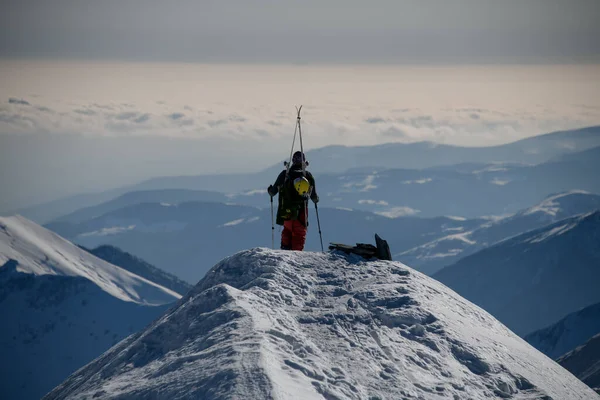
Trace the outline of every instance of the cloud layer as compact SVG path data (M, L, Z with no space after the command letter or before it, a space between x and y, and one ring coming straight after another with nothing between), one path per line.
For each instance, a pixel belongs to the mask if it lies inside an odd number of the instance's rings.
M289 155L295 123L295 105L304 104L302 116L304 148L312 149L328 145L373 145L391 142L427 141L468 146L500 144L551 131L600 124L600 70L597 66L515 67L415 67L223 65L62 62L0 62L0 128L0 186L3 190L0 208L42 201L84 191L95 191L139 181L155 176L257 171L282 161ZM367 201L372 182L367 181L361 186ZM396 214L410 214L418 211L398 208ZM427 184L417 180L405 184Z
M529 110L509 110L454 108L431 110L426 114L419 108L398 111L393 109L365 110L328 104L323 104L323 109L313 106L307 106L303 117L304 130L309 148L335 144L354 145L373 145L388 142L403 142L426 141L462 145L492 145L507 142L550 131L575 128L600 123L600 107L571 105L560 109L533 107ZM57 109L45 99L19 99L9 98L0 103L0 134L52 133L109 136L163 136L177 138L216 138L232 141L240 138L254 140L292 138L295 118L293 109L285 111L277 107L268 108L264 105L257 115L247 109L234 111L235 106L218 105L214 111L188 105L156 104L151 107L114 103L103 104L99 103L79 104L66 111L63 106Z

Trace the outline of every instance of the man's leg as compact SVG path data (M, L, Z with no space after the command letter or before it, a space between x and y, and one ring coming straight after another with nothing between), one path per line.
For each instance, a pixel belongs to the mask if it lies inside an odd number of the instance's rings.
M301 251L304 249L305 242L306 238L307 228L301 221L297 220L293 221L292 234L292 240L291 247L292 245L292 250Z
M281 235L281 249L286 250L291 250L292 248L292 222L294 221L288 220L284 222L283 229Z

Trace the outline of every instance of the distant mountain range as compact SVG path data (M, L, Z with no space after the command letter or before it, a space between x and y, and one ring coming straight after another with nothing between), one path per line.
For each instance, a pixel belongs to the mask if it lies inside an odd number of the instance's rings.
M450 265L467 256L503 240L566 218L600 209L600 196L582 191L571 191L550 196L537 205L518 212L514 215L509 217L490 221L470 231L456 231L438 239L398 254L393 257L427 274L432 274L444 267Z
M159 267L189 282L197 282L208 269L207 263L216 262L233 252L253 247L271 245L271 223L270 210L262 210L253 207L215 203L192 202L173 205L154 203L144 203L119 209L81 223L55 222L48 224L48 228L89 249L104 244L110 244L136 255ZM428 219L424 218L408 218L393 219L366 212L322 208L320 214L324 243L337 242L353 244L357 242L372 242L375 231L387 239L392 249L399 250L410 248L457 230L470 230L482 224L486 220L468 220L441 217ZM306 249L311 250L321 250L314 211L312 208L309 212L309 231ZM275 236L275 247L279 247L279 226Z
M472 218L493 215L514 213L542 199L550 194L578 189L600 194L600 181L594 172L600 169L600 146L579 152L560 155L540 164L531 165L517 164L500 159L494 163L489 162L495 159L485 159L486 163L464 163L419 169L402 169L378 166L354 168L341 172L322 172L316 174L317 189L324 205L375 212L390 216L415 215L430 217L442 215ZM269 199L264 188L273 183L282 166L266 172L249 176L227 176L169 177L154 179L135 186L132 190L146 190L167 188L206 189L229 193L230 202L258 207L267 207Z
M570 314L556 323L548 327L531 333L524 337L530 344L550 357L555 359L583 344L592 337L600 332L600 303L597 303Z
M417 212L422 216L455 215L466 217L475 217L501 213L513 213L550 194L575 189L579 189L600 193L600 185L593 172L599 168L600 147L600 126L577 130L551 133L500 146L490 147L468 148L427 143L399 144L359 147L331 146L307 152L311 170L317 173L317 186L321 188L324 202L329 205L397 215ZM46 223L83 208L96 206L130 192L174 190L183 189L227 193L229 202L260 207L269 206L265 190L284 166L280 164L259 173L197 176L162 177L148 180L138 184L100 193L79 195L8 213L18 213L41 223ZM218 194L187 194L174 198L172 193L165 192L150 201L180 202L189 201L214 201Z
M432 276L491 313L516 333L523 335L548 326L570 313L600 301L600 291L597 286L600 281L600 250L598 246L600 235L600 211L563 220L539 229L508 239L460 260Z
M3 322L0 333L0 392L5 399L38 399L70 374L130 334L136 332L164 312L180 295L160 285L99 259L53 233L21 217L0 218L0 312Z
M537 136L502 145L486 147L464 147L426 142L412 143L408 144L400 143L391 143L373 146L346 147L342 146L329 146L307 152L307 158L312 164L315 172L324 173L341 173L353 168L372 167L387 169L421 169L465 163L489 164L494 163L511 163L538 164L546 162L562 155L580 151L595 147L600 146L600 125L579 129L555 132Z

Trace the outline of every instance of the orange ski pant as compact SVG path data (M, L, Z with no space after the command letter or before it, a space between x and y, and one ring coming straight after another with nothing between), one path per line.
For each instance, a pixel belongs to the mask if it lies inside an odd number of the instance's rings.
M307 229L305 221L306 221L306 213L301 210L298 220L288 220L284 221L283 229L281 237L281 248L290 250L303 251L306 239Z

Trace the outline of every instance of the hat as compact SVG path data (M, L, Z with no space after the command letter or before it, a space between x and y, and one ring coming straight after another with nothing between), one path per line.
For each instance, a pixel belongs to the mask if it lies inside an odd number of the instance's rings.
M308 163L305 158L304 154L300 151L296 151L293 155L292 160L292 164L301 164L303 161L307 166L308 164Z

